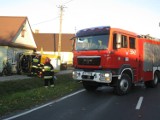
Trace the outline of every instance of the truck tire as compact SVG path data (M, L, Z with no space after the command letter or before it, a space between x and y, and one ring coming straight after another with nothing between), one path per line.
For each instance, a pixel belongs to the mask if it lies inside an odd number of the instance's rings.
M121 78L119 81L118 79L116 85L114 89L116 94L119 95L123 95L127 94L130 90L132 86L131 79L128 74L122 74Z
M88 91L95 91L98 87L98 85L97 85L92 82L86 81L82 81L83 85L84 88Z
M150 81L145 82L146 87L154 88L157 87L157 86L159 82L158 74L156 72L154 75L154 79Z

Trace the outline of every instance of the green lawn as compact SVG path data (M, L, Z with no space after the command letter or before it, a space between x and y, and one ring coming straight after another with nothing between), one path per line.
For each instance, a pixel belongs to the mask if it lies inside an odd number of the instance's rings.
M44 88L43 83L44 85L44 83L43 79L35 77L34 77L31 79L19 80L4 82L0 82L0 116L2 116L6 114L20 110L28 109L37 105L43 104L47 102L61 97L77 90L82 88L82 85L72 79L72 75L71 74L67 74L65 75L59 75L58 74L57 79L55 82L55 87L53 88Z

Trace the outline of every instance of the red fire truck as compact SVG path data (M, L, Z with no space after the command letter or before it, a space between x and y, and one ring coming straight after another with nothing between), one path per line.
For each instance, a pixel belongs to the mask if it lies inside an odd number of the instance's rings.
M74 79L82 82L85 89L91 91L96 90L100 86L104 85L108 85L114 87L114 91L119 95L123 95L128 93L132 86L140 83L144 83L147 87L151 87L153 88L157 86L160 78L160 40L151 37L147 35L146 36L138 35L132 32L116 28L112 28L108 26L101 26L103 27L98 27L83 29L76 33L76 38L74 42L74 47L73 54L74 52L73 63L74 67L73 76Z

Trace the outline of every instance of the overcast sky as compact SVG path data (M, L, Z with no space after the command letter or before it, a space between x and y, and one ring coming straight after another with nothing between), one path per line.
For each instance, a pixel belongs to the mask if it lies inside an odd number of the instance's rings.
M159 25L160 19L160 0L0 0L0 16L27 16L31 26L32 30L39 29L41 33L59 33L59 19L60 11L59 7L62 3L64 7L62 26L62 33L74 33L78 30L84 28L99 26L109 26L123 29L132 31L139 34L149 34L156 37L160 38L160 29Z

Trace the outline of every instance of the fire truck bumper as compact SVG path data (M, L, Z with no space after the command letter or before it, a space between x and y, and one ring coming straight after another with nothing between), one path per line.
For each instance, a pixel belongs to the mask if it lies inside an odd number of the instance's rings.
M75 80L82 81L94 81L100 83L111 83L112 81L112 73L109 71L98 70L92 71L88 71L78 70L74 70L72 74L73 75L73 79Z

